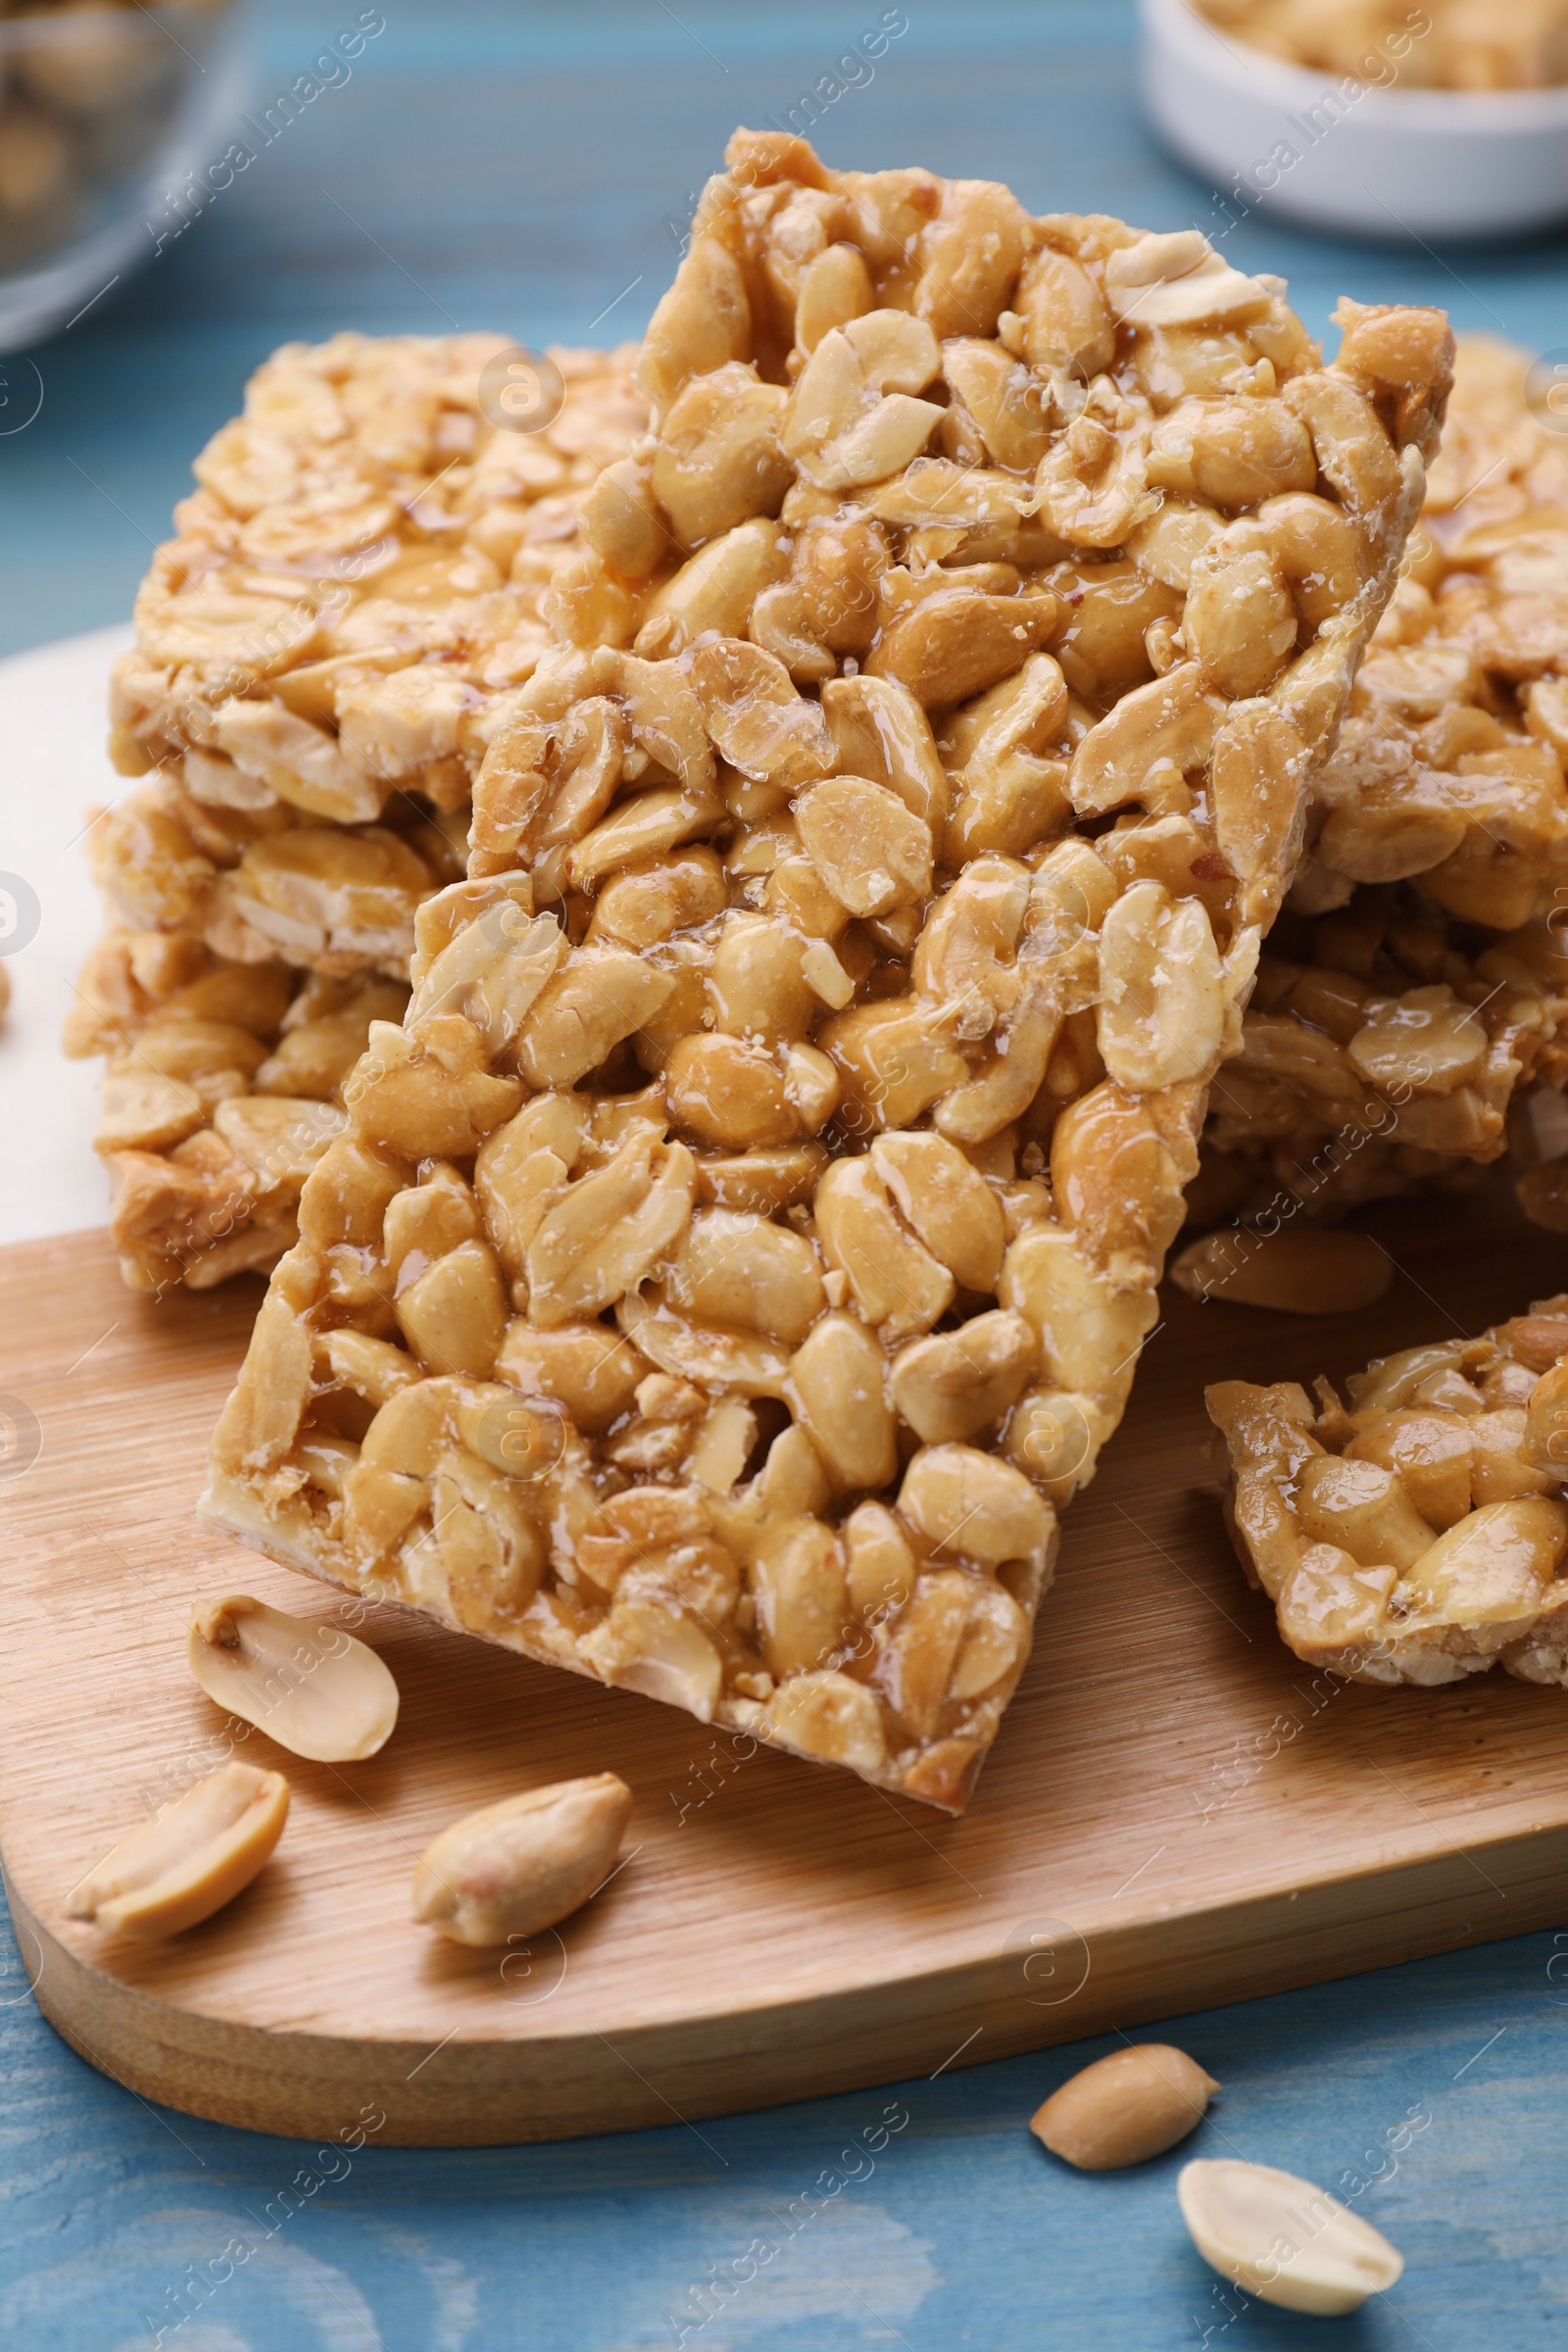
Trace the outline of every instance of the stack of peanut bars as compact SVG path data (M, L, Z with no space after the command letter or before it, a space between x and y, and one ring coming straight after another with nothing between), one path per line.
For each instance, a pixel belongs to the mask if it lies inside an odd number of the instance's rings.
M1025 1662L1057 1526L1123 1410L1207 1116L1260 1017L1326 1037L1359 1069L1416 1018L1465 1118L1422 1151L1486 1148L1499 1093L1461 1034L1486 953L1508 959L1506 1044L1523 1076L1531 911L1475 915L1482 808L1503 760L1545 774L1546 720L1484 707L1485 635L1510 554L1458 613L1460 541L1403 566L1448 393L1452 344L1440 313L1342 305L1329 366L1271 278L1241 273L1193 231L1152 235L1101 216L1031 216L997 183L829 170L797 138L738 133L636 363L645 415L615 364L561 360L568 400L548 436L486 434L470 389L483 349L343 342L280 356L202 463L203 486L146 592L141 648L119 681L119 741L159 777L103 824L100 864L125 931L104 950L79 1044L114 1044L107 1138L121 1181L120 1245L137 1280L180 1261L183 1206L255 1185L254 1207L185 1277L279 1260L216 1442L206 1516L260 1549L357 1591L959 1811ZM1420 863L1378 866L1362 839L1378 760L1402 825L1435 846ZM1508 936L1414 942L1400 890L1427 871L1459 877L1421 898ZM1334 940L1258 959L1309 843L1297 902ZM1393 598L1395 640L1368 662L1367 725L1329 770L1359 666ZM1288 1113L1267 1104L1250 1122L1266 1151Z
M89 836L112 923L82 975L67 1049L107 1057L101 1130L122 1273L143 1292L273 1271L247 1364L218 1433L207 1515L260 1549L358 1591L959 1811L1023 1667L1066 1504L1121 1417L1171 1239L1283 1200L1331 1219L1382 1196L1475 1186L1502 1160L1532 1217L1567 1229L1568 441L1529 396L1529 355L1482 337L1454 347L1439 313L1342 304L1329 367L1271 279L1242 274L1192 231L1151 235L1100 216L1032 217L997 183L830 170L798 138L738 133L642 349L521 355L501 336L338 338L275 354L209 448L137 603L137 648L116 669L112 751L132 785Z

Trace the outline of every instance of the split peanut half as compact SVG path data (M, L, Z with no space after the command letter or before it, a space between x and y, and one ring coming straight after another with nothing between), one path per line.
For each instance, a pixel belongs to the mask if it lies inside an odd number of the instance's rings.
M193 1615L188 1640L188 1661L197 1683L218 1705L266 1732L275 1742L308 1759L332 1762L365 1759L382 1748L396 1723L400 1696L394 1678L375 1652L338 1628L296 1618L241 1593L200 1606Z
M414 1891L414 1916L455 1941L473 1946L498 1945L552 1926L586 1902L610 1873L631 1813L631 1791L615 1774L606 1773L546 1786L474 1811L449 1827L429 1846L416 1869Z
M1033 2132L1051 2152L1083 2171L1110 2171L1145 2162L1185 2138L1201 2120L1218 2083L1185 2052L1171 2045L1152 2044L1121 2048L1079 2072L1058 2087L1030 2120Z
M209 1918L247 1886L268 1861L281 1835L289 1806L289 1785L282 1774L231 1761L130 1831L74 1889L66 1905L69 1917L90 1921L109 1932L148 1942L176 1935Z
M1183 2168L1177 2187L1183 2216L1197 2249L1213 2269L1260 2299L1283 2308L1328 2316L1353 2312L1371 2295L1391 2288L1403 2273L1403 2258L1375 2229L1308 2180L1274 2168L1233 2159L1192 2161Z

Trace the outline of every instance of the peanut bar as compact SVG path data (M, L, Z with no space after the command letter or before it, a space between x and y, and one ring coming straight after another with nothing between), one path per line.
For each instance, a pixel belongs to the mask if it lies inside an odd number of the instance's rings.
M1532 1085L1560 1090L1568 1076L1568 956L1558 936L1542 921L1499 935L1468 931L1411 892L1395 888L1362 890L1344 911L1300 924L1285 918L1260 960L1256 991L1244 1018L1242 1048L1212 1091L1208 1136L1219 1150L1247 1151L1288 1140L1300 1148L1328 1134L1387 1133L1421 1153L1494 1160L1508 1148L1507 1113L1516 1091Z
M1281 1639L1301 1659L1361 1683L1437 1686L1500 1664L1519 1680L1568 1685L1568 1298L1567 1295L1544 1300L1474 1340L1444 1341L1379 1359L1347 1382L1348 1404L1320 1378L1316 1407L1298 1384L1221 1383L1205 1392L1210 1417L1223 1435L1229 1457L1228 1524L1248 1578L1274 1601Z
M431 887L421 834L443 826L461 854L472 782L500 711L551 645L553 583L580 551L576 514L587 486L646 429L647 405L632 381L633 346L611 352L553 350L522 388L504 380L513 347L500 335L373 338L345 333L320 346L285 345L251 379L243 416L221 428L195 463L200 488L175 511L176 537L160 548L136 601L137 647L117 664L111 692L111 753L122 774L155 777L99 820L90 849L116 921L136 929L192 930L228 960L281 959L321 971L407 973L414 903ZM516 425L508 403L521 388L543 403L538 430Z
M1451 345L1441 314L1344 307L1341 357L1326 368L1274 280L1242 276L1193 232L1152 236L1101 217L1031 217L996 183L826 170L801 140L738 133L642 349L655 437L599 478L554 619L566 645L519 689L476 777L469 877L420 907L406 1022L379 1024L344 1094L351 1124L315 1170L216 1441L205 1516L277 1558L958 1812L1024 1664L1064 1501L1088 1477L1125 1403L1216 1065L1237 1047L1261 937L1290 883L1312 770L1331 746L1360 655L1390 593L1441 419Z
M634 352L553 351L533 374L502 336L369 338L346 333L319 347L287 346L248 385L245 416L222 428L196 463L200 488L176 513L177 538L161 549L137 602L138 647L116 666L111 752L122 773L150 777L95 822L88 849L115 925L82 973L66 1051L109 1056L99 1148L114 1179L113 1236L133 1288L203 1287L238 1270L268 1270L295 1239L299 1186L341 1119L325 1107L373 1018L395 1018L405 1003L416 905L465 869L471 783L497 710L550 644L550 583L581 549L575 514L586 488L646 425L647 406L630 375ZM310 1073L298 1116L283 1108L291 1082L249 1078L279 1055ZM546 406L514 416L518 389Z
M1511 1158L1528 1172L1519 1193L1532 1216L1555 1223L1562 1185L1539 1173L1535 1126L1561 1126L1536 1090L1563 1086L1561 925L1568 899L1568 796L1563 779L1568 652L1568 446L1528 393L1531 355L1489 336L1461 336L1442 449L1429 473L1422 528L1357 681L1338 748L1319 773L1292 906L1322 918L1275 935L1247 1022L1243 1052L1218 1088L1189 1208L1199 1222L1293 1194L1316 1213L1339 1214L1366 1200L1469 1182L1454 1157ZM1431 1054L1435 1022L1478 1052ZM1364 1003L1385 1036L1353 1042Z
M1345 904L1357 884L1384 885L1416 877L1441 908L1463 921L1509 932L1568 906L1568 798L1562 767L1568 749L1568 437L1539 420L1526 396L1531 354L1493 338L1468 335L1459 342L1455 387L1407 570L1360 673L1338 747L1315 782L1306 858L1292 902L1309 913Z

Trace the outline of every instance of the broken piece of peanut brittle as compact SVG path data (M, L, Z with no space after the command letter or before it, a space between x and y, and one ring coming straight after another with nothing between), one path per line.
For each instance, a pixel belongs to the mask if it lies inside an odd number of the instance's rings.
M1441 1342L1377 1360L1347 1382L1348 1405L1320 1379L1317 1408L1297 1384L1221 1383L1205 1392L1210 1416L1225 1438L1231 1465L1227 1519L1248 1577L1274 1600L1281 1637L1299 1657L1360 1682L1439 1686L1501 1663L1509 1674L1537 1683L1568 1684L1568 1294L1544 1301L1471 1341Z

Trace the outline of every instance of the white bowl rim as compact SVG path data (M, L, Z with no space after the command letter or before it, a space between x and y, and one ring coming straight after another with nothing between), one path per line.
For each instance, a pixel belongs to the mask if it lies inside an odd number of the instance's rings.
M1354 101L1359 119L1456 135L1479 132L1516 134L1531 128L1568 128L1568 82L1544 89L1479 92L1385 87L1290 64L1259 50L1241 58L1238 49L1186 0L1138 0L1147 29L1186 54L1187 60L1236 91L1294 110L1311 107L1329 93L1345 96L1348 83L1361 93Z

